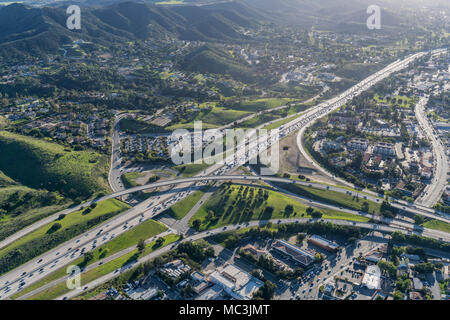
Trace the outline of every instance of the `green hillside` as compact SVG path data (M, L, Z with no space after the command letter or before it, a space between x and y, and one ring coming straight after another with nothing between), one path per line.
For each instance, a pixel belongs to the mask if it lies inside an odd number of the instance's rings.
M213 47L210 45L205 45L187 55L181 65L182 68L191 71L206 73L229 74L235 78L244 81L252 81L253 79L251 75L251 68L243 61L235 59L229 52Z
M63 195L72 198L92 196L96 192L107 189L107 183L108 161L107 157L90 151L70 151L59 145L52 143L4 131L0 131L0 148L2 155L0 159L0 170L9 177L26 186L37 189L45 189L59 192Z

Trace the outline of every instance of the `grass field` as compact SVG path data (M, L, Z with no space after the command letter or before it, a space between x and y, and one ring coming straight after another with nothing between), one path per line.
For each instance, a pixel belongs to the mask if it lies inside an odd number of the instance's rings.
M301 196L309 198L313 200L319 201L330 204L344 207L349 209L361 211L363 207L363 203L366 202L369 204L369 212L372 213L379 214L380 210L381 204L366 200L361 197L357 198L351 195L345 194L339 192L327 190L323 190L297 185L290 184L288 185L280 185L285 189Z
M279 127L293 120L300 116L294 115L280 120L268 125L262 128L266 130L271 130Z
M255 112L274 108L279 107L288 103L295 101L295 99L289 98L264 98L260 99L257 99L244 101L231 107L232 109L245 111L250 112Z
M239 186L231 186L229 189L222 187L214 193L191 219L189 224L193 225L193 221L199 219L201 223L199 230L203 230L216 228L235 223L240 223L252 220L262 220L282 218L305 218L312 217L306 211L307 206L297 201L282 194L272 191L267 191L268 195L267 200L258 199L256 195L260 188L250 187L247 195L239 194ZM321 209L323 219L336 219L366 222L367 218L333 210ZM292 206L291 210L286 209L288 205ZM253 196L250 192L253 188ZM214 213L212 218L210 212Z
M375 95L374 100L378 103L383 103L388 105L392 107L396 105L398 105L404 108L408 108L409 109L413 108L415 103L417 102L417 98L410 98L406 96L402 96L398 95L394 96L391 100L388 101L388 100L377 95ZM401 101L401 103L398 102Z
M260 125L270 121L278 119L281 117L278 113L273 112L271 113L265 113L261 115L257 116L254 117L243 122L239 124L239 127L244 128L254 128Z
M129 173L124 173L121 177L121 179L125 187L126 188L130 188L138 186L138 184L135 180L141 177L142 175L141 173L137 172L127 172Z
M66 196L73 198L81 196L86 197L92 196L95 192L109 190L107 179L107 175L109 167L108 157L92 151L73 151L65 149L63 146L49 142L0 130L0 150L2 150L2 157L0 157L0 169L4 174L18 182L29 187L37 189L46 189L52 191L57 191Z
M84 267L98 261L137 244L142 239L148 239L167 230L165 226L153 220L148 220L124 233L114 239L92 251L93 255L93 259L88 262L85 266L83 266L83 256L70 263L70 265L77 265ZM46 277L35 283L29 286L11 297L14 299L34 290L66 275L67 266L58 269Z
M0 188L0 240L4 239L17 231L34 222L55 212L61 211L70 205L72 201L67 201L57 194L48 192L44 190L37 190L16 184L11 184ZM4 179L4 185L11 182L9 179Z
M218 106L217 103L213 102L204 103L199 106L200 110L195 116L194 119L184 122L177 123L170 126L166 129L173 130L182 128L191 129L194 127L194 121L202 121L203 129L206 129L218 127L231 123L255 112L266 110L282 106L289 102L297 101L295 99L287 98L264 98L262 99L258 99L242 101L226 107ZM268 114L243 122L243 127L248 127L264 122L265 118L263 117L272 117ZM268 121L273 120L268 118Z
M102 265L82 274L81 279L81 284L82 286L117 269L125 266L129 263L136 260L138 257L138 251L136 250ZM62 282L39 293L29 298L28 300L50 300L58 297L69 291L65 281ZM144 256L158 249L168 245L180 239L178 235L169 235L164 238L164 243L157 248L155 242L149 243L141 255Z
M192 163L190 164L185 164L172 167L172 169L179 171L183 177L191 177L197 174L198 174L210 166L209 164L204 163L198 164Z
M192 194L181 201L178 202L167 210L167 214L177 219L182 219L194 206L201 198L205 193L205 192L201 190L197 190L199 191L196 191Z
M34 231L15 241L8 246L0 250L0 271L5 272L33 258L82 233L100 223L124 211L130 207L126 204L116 199L110 199L99 203L90 213L85 213L85 209L66 215L63 219L50 223ZM52 233L51 229L55 223L60 223L60 228Z
M449 233L450 233L450 224L442 221L436 220L430 220L421 225L426 228L443 231Z
M0 171L0 187L3 187L15 184L15 181L9 177L4 174L4 173Z

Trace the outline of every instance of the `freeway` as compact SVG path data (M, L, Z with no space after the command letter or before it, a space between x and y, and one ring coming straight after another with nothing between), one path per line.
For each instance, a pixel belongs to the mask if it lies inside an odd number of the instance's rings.
M107 222L73 239L19 267L0 277L0 285L5 284L0 289L0 294L5 298L22 289L25 285L29 285L43 278L57 269L68 264L77 259L85 253L129 230L134 226L161 213L176 201L178 197L189 193L185 191L172 198L166 194L166 202L159 201L157 205L153 205L153 210L148 210L142 213L149 200L145 201L127 212L116 219ZM324 203L310 200L293 195L291 195L311 205L346 212L357 215L368 217L390 225L379 225L373 229L391 231L399 231L412 232L416 234L429 236L444 241L450 241L450 234L443 232L419 227L415 227L411 224L397 219L387 219L375 217L367 213L341 208ZM267 177L244 176L215 176L206 178L217 180L231 178L237 180L236 177L246 181L252 180L259 181ZM198 178L192 178L180 179L182 184L186 184L186 181L204 181ZM359 226L364 224L349 221L345 221L344 224ZM280 181L289 180L280 178L271 178L271 180ZM260 223L257 221L251 221L250 225ZM175 233L179 233L175 230L171 231ZM299 181L291 180L294 183ZM293 222L298 219L292 219ZM312 218L307 221L313 221ZM148 207L152 206L150 203Z
M119 234L121 229L127 229L128 222L138 220L134 223L140 223L145 219L152 218L186 196L193 192L192 182L203 183L212 179L209 177L193 177L200 180L189 181L178 178L175 184L181 183L180 187L188 188L188 190L172 197L168 193L161 196L151 198L113 219L108 224L104 223L86 234L69 241L55 249L42 255L38 261L31 261L12 271L0 278L0 283L5 280L6 287L1 288L7 294L12 291L10 284L19 284L19 289L25 285L24 278L32 278L33 282L46 275L49 271L43 267L53 268L60 260L56 257L60 252L56 250L61 247L68 252L63 256L66 264L73 259L77 251L85 249L91 244L94 249L98 240L103 236L100 242L107 242L109 233L114 230ZM245 153L245 148L238 148L238 152L231 155L225 160L225 164L217 163L206 169L203 174L207 176L212 174L216 177L241 166L261 152L267 149L281 138L307 124L341 106L352 98L388 76L392 73L405 67L412 61L426 53L419 53L408 57L402 61L397 61L352 87L339 96L310 109L302 116L281 127L280 136L272 137L267 141L256 145L249 151ZM85 203L84 205L133 192L140 191L135 188L122 191ZM421 210L402 207L405 210L416 211L420 214L424 214ZM8 244L14 237L10 237L2 242L3 246ZM151 187L147 184L146 188L157 187L154 183ZM268 177L258 177L259 181ZM36 264L42 263L40 269ZM239 176L243 179L249 179L244 176ZM67 212L74 211L74 207ZM236 175L231 177L236 180ZM56 218L58 214L51 216ZM108 234L105 238L103 234ZM79 247L74 248L75 244ZM31 271L22 271L31 269ZM82 245L78 245L82 241Z
M100 266L119 258L137 249L135 245L127 248L113 254L105 258L99 260L86 266L81 272L85 273ZM66 280L72 276L66 273L62 278L56 279L42 286L20 296L19 299L22 300L29 298L46 289L54 286L61 282ZM167 236L173 234L173 230L169 230L156 235L150 238L145 240L145 243L148 244L154 241L158 238Z
M120 178L121 174L121 169L120 146L120 129L119 131L120 126L119 122L124 118L126 118L129 114L122 114L117 116L114 122L113 127L113 132L111 142L111 164L109 173L108 177L108 181L111 188L114 192L125 189L123 185Z
M413 55L409 56L402 61L398 60L360 82L338 96L309 109L298 118L293 120L287 124L282 126L279 137L271 138L270 142L258 144L244 155L236 156L239 153L245 152L245 146L251 143L249 140L242 143L237 146L238 152L230 156L225 160L226 166L219 163L205 170L204 175L212 173L221 174L233 168L244 164L264 150L269 148L271 143L274 142L290 133L311 123L321 117L338 108L354 97L390 75L391 74L406 67L409 63L426 54L424 51ZM111 186L115 191L121 189L121 184L115 185L121 175L118 171L118 165L120 168L118 144L119 134L117 128L120 117L114 122L114 133L112 145L112 163L109 179ZM0 248L4 247L30 232L39 228L48 223L57 219L60 213L56 213L40 221L21 230L0 242ZM79 210L80 208L98 200L94 200L81 205L66 210L62 213L67 214ZM421 207L421 211L429 210L428 213L433 213L432 210ZM406 203L393 199L400 204L406 205ZM251 135L255 135L254 131Z
M137 192L164 186L197 182L230 180L261 181L266 181L301 185L303 186L342 193L378 203L384 200L377 196L370 195L363 192L353 191L337 186L331 186L315 182L308 182L272 176L260 176L238 175L215 175L213 176L197 176L186 178L182 178L164 181L131 188L110 194L96 200L97 201L102 201ZM431 218L445 222L450 222L450 216L445 214L436 215L423 210L421 207L414 206L407 206L391 201L391 205L396 208L412 214L416 214Z
M85 285L81 288L75 289L57 298L57 300L70 299L80 294L84 291L92 289L101 284L114 278L130 269L134 266L151 260L175 248L176 245L183 242L199 240L223 233L248 227L264 226L269 223L276 224L301 223L308 223L320 220L316 219L298 218L299 219L289 218L287 219L274 219L248 222L215 229L198 233L191 236L187 237L171 246L167 246L153 252L148 255L141 258L127 266L122 267ZM346 226L351 226L384 233L391 233L397 231L404 233L408 233L408 231L389 226L379 225L374 223L354 222L342 220L328 220L334 224Z
M433 160L434 170L433 177L431 183L427 185L420 197L416 201L416 203L431 207L438 202L447 183L448 165L448 161L446 153L446 149L442 144L440 139L436 138L436 133L425 114L425 107L428 102L429 96L423 96L415 106L415 114L420 126L427 137L432 146L434 162Z

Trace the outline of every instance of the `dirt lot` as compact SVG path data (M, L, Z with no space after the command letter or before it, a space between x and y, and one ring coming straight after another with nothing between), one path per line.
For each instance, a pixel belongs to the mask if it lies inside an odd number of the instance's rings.
M298 131L295 131L281 140L280 143L280 173L288 173L292 175L297 175L301 174L310 179L316 181L331 184L335 184L332 180L316 171L312 165L300 154L297 144L297 137ZM310 172L308 169L309 167L311 170Z

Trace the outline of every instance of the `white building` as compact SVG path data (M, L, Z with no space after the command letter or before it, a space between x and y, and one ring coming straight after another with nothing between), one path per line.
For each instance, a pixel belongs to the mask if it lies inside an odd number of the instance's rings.
M214 271L210 276L210 281L222 287L224 291L232 297L239 300L250 300L253 296L256 291L263 286L263 282L244 271L234 265L227 265L220 271Z
M366 287L369 289L373 290L377 290L381 288L381 272L378 266L374 265L371 265L367 267L362 280L361 285Z

